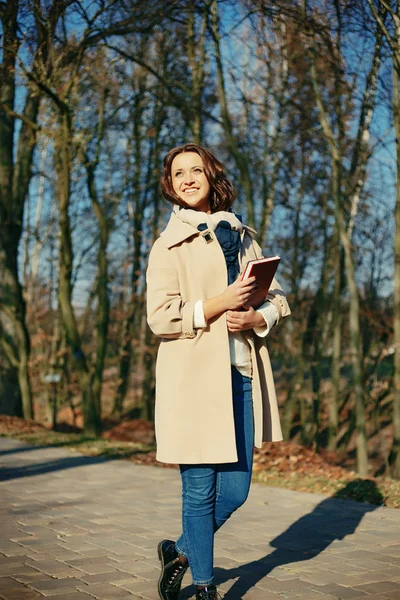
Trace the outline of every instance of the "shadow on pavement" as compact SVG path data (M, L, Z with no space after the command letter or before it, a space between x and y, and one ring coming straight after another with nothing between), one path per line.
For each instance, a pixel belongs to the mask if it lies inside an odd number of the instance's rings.
M87 442L96 441L96 438L90 437L89 436L85 437L82 436L81 439L69 441L68 440L56 442L39 444L30 444L23 442L24 445L18 446L4 450L0 450L0 456L4 456L13 454L17 454L29 451L39 450L49 448L67 448L70 446L78 446Z
M332 497L324 500L316 506L312 512L302 517L294 523L284 532L271 541L265 540L266 547L271 546L276 549L259 559L233 569L215 569L216 581L217 585L234 578L239 578L224 596L224 600L236 600L240 598L262 579L268 575L277 567L311 559L321 553L334 542L354 533L365 515L379 507L369 504L363 504L339 499L343 494L350 495L360 481L356 480L347 484ZM364 485L368 483L371 487L370 492L371 496L380 495L374 482L362 480ZM247 555L244 547L243 552L243 558Z
M5 450L0 451L0 456L4 456L14 454L23 453L21 452L31 451L44 448L46 446L36 445L24 445L24 446L12 448Z
M77 456L67 457L40 463L33 463L28 465L11 467L0 467L0 481L5 481L18 478L35 476L57 471L84 466L88 466L106 462L112 459L102 456L90 457L81 455Z
M77 456L65 457L44 462L37 458L29 464L10 466L4 467L0 466L0 481L10 480L15 478L28 477L61 470L83 466L88 466L102 462L120 459L128 459L135 455L144 455L150 452L153 448L144 446L144 447L121 449L105 448L95 456L89 456L82 454ZM83 438L82 440L56 443L49 445L30 445L26 444L5 450L0 451L0 461L3 456L18 454L40 450L46 450L54 448L68 448L69 446L78 447L88 441L92 441L94 438Z

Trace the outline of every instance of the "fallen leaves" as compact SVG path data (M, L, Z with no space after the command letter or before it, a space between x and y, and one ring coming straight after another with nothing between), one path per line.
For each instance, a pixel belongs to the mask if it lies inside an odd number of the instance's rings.
M344 479L354 477L354 472L346 470L338 464L339 458L333 453L319 454L314 449L305 447L291 442L268 442L263 444L261 449L256 448L254 456L254 470L256 473L262 471L271 470L275 472L289 474L295 472L297 473L310 474L336 479Z

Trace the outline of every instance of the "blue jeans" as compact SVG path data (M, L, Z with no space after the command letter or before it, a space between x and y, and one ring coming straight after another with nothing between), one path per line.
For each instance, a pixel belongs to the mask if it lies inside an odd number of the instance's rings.
M176 550L188 559L194 585L210 585L214 580L213 569L214 533L225 523L232 513L244 503L247 498L250 486L253 460L254 438L254 430L252 396L252 380L240 374L236 368L232 367L232 383L234 416L238 462L221 464L180 465L182 484L182 517L183 533L176 543ZM212 443L218 443L217 439Z

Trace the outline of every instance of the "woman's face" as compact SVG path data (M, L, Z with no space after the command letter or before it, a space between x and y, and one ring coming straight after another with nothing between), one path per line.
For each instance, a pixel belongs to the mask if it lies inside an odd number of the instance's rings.
M211 212L209 203L210 187L209 183L204 171L203 161L200 155L195 152L185 152L177 155L173 160L171 166L171 175L173 188L175 192L182 201L183 205L189 208L207 213Z

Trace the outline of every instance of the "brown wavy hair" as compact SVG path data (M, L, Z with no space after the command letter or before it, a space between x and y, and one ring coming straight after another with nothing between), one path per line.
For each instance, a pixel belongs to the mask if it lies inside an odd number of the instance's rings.
M163 195L167 200L176 205L184 206L184 203L175 192L172 184L171 167L173 159L179 154L187 152L192 152L196 153L202 158L204 166L204 171L210 186L210 208L212 213L222 210L227 210L231 207L236 196L236 192L234 187L227 177L222 164L209 150L199 145L192 143L187 144L173 148L165 155L163 163L164 167L163 174L161 178L161 190Z

